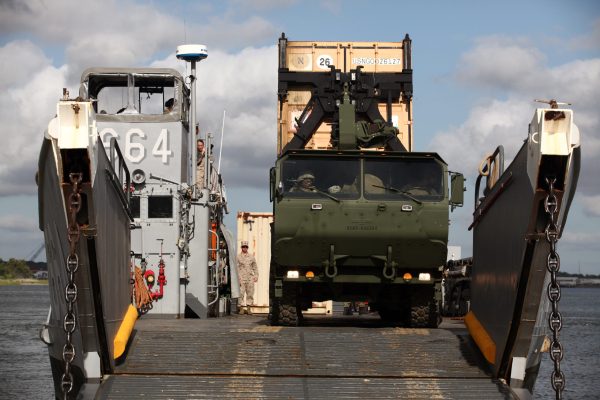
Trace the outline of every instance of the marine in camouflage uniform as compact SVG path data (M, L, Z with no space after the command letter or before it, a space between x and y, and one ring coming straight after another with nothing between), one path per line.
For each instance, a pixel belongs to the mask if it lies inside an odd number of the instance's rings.
M315 178L313 173L309 171L304 171L306 172L301 173L296 181L295 185L291 188L290 192L316 192L314 185Z
M198 138L197 143L197 155L196 178L196 185L198 189L203 189L205 186L205 159L206 157L204 140Z
M241 245L242 250L238 255L237 259L238 275L240 283L240 297L241 307L249 307L253 305L254 301L253 297L254 293L254 284L258 279L258 270L256 261L254 256L248 252L248 243L244 241ZM244 297L246 300L244 303Z

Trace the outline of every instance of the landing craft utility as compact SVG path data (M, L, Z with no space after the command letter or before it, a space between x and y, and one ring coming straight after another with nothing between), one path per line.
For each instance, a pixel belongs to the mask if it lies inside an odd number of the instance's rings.
M194 96L194 86L188 87L180 73L172 69L142 68L90 68L82 74L79 96L72 100L67 91L57 105L57 115L50 123L44 137L38 170L40 227L44 231L49 271L51 310L41 335L48 346L57 396L95 390L103 376L114 373L131 337L137 316L147 314L162 318L222 316L228 314L231 300L239 291L233 258L235 254L233 238L223 223L226 206L225 189L220 176L213 165L210 150L198 156L205 157L204 181L195 180L197 165ZM192 74L195 74L195 62L206 58L206 48L197 44L178 48L178 58L192 63ZM204 138L209 149L211 134Z
M559 311L560 289L555 275L561 266L557 248L576 187L580 162L579 136L573 112L554 102L535 111L524 145L505 170L501 151L495 152L478 181L475 202L469 303L458 302L458 311L469 311L464 321L445 321L436 329L397 329L370 317L370 328L334 324L292 327L265 326L265 317L227 316L228 305L238 294L234 241L222 221L227 202L222 182L205 152L205 180L196 181L194 86L188 88L179 72L168 69L94 69L84 72L78 99L65 93L44 136L38 168L40 227L44 232L49 275L51 310L39 336L48 347L57 398L131 399L216 398L439 398L484 399L530 398L544 349L549 348L555 370L549 380L559 399L568 379L559 367L565 353L559 335L563 320ZM282 36L280 46L278 158L271 172L271 195L276 216L272 235L271 324L295 325L311 298L370 299L382 318L395 324L438 327L439 284L446 253L449 207L462 204L463 180L461 174L449 173L445 162L435 153L414 153L412 144L410 39L395 43L347 43L289 42ZM182 47L177 55L191 64L194 83L195 63L207 55L204 46Z

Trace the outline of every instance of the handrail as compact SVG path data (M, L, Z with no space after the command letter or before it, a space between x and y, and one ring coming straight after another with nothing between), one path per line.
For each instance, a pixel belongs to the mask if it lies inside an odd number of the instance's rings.
M220 263L220 255L218 254L219 246L218 233L209 228L209 235L212 234L217 238L217 248L208 248L209 253L212 251L216 252L215 263L214 268L215 266L215 275L214 273L216 292L215 299L209 302L206 307L211 306L217 302L219 298L219 278L218 278Z
M479 170L479 174L476 181L474 196L474 210L477 210L481 202L479 198L479 192L481 180L485 175L486 179L486 186L487 190L484 189L484 196L486 195L488 190L497 182L504 172L504 149L502 145L499 145L492 154L488 156L483 160ZM493 173L492 165L498 166L497 175Z
M109 168L106 168L106 173L118 194L121 202L131 222L134 220L130 207L131 185L131 180L130 173L115 137L110 139L109 154ZM126 184L122 184L124 180Z
M131 194L130 190L131 182L130 173L123 156L119 146L116 138L112 137L110 140L109 154L110 156L110 162L113 172L118 172L116 175L118 181L124 189L125 195L127 201L127 205L131 204L130 203L130 198ZM125 178L125 185L123 185L123 178ZM117 157L114 157L116 153Z

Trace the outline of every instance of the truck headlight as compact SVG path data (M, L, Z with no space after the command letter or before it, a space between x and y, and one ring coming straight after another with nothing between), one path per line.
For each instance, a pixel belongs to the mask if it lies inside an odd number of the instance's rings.
M419 273L418 281L427 281L431 280L431 278L430 273Z
M287 271L287 278L290 279L295 279L299 278L299 271Z

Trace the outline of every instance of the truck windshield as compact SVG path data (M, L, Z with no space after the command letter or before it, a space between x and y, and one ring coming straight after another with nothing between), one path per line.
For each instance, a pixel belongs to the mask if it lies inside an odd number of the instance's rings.
M364 198L371 200L402 200L411 199L418 202L423 201L439 201L443 199L443 171L441 165L433 159L389 159L365 159L364 166Z
M358 199L361 191L360 184L360 160L324 158L289 158L282 164L282 177L281 181L285 195L289 197L308 198L327 198L332 196L336 199Z

